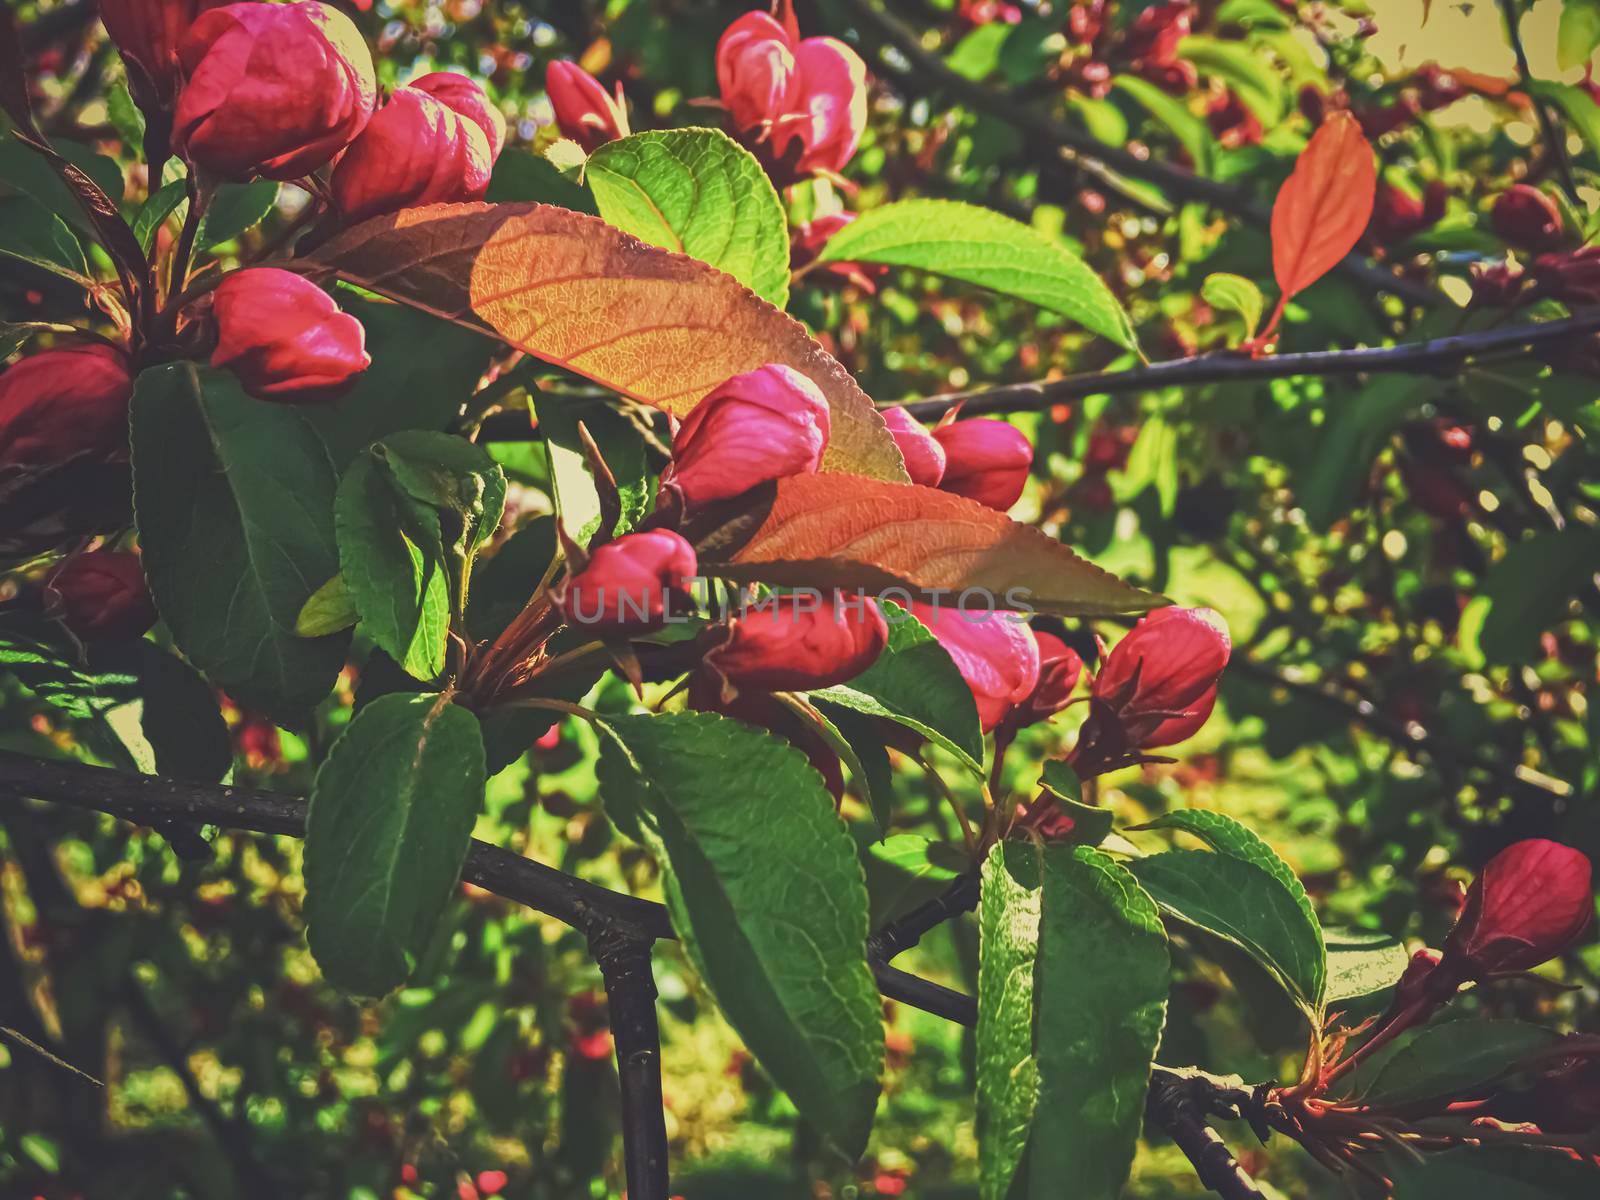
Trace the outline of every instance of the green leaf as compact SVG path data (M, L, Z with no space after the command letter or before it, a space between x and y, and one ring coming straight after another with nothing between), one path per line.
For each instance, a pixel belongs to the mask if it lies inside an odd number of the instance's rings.
M1044 762L1039 785L1061 799L1081 804L1082 783L1075 770L1064 760L1055 759Z
M1154 490L1161 515L1168 518L1174 513L1179 486L1178 463L1178 429L1161 414L1150 414L1144 421L1129 454L1126 466L1120 473L1115 492L1120 501L1130 500L1149 488Z
M363 298L349 289L340 289L337 299L343 309L362 323L373 364L358 376L354 389L332 404L312 406L307 413L341 469L369 444L401 430L444 430L455 420L489 364L495 344L476 333L403 305Z
M296 619L296 633L302 637L320 637L351 627L358 621L360 613L343 575L335 574L307 600Z
M429 681L444 669L451 612L451 590L437 511L402 492L383 457L376 449L355 459L340 481L335 507L341 576L366 633L411 675Z
M557 512L569 535L583 546L599 531L601 519L599 494L577 428L580 421L587 429L618 486L622 510L615 533L625 533L635 528L646 512L653 494L644 441L637 427L614 408L602 402L576 400L542 392L533 399L539 430L546 446Z
M221 779L233 766L232 742L214 691L188 663L146 639L95 646L90 653L90 670L103 677L120 675L132 679L132 697L138 704L137 724L153 755L153 770L161 775L210 783Z
M148 253L160 228L187 199L187 182L180 178L166 184L149 196L136 215L132 224L133 232L141 247Z
M889 638L886 648L871 668L847 683L815 691L814 696L874 716L886 717L910 728L960 758L966 767L981 775L984 753L983 738L972 694L951 657L925 625L895 603L887 600L880 602L889 627Z
M1426 1027L1385 1062L1359 1096L1362 1103L1376 1107L1395 1108L1426 1101L1463 1097L1509 1073L1520 1060L1561 1040L1560 1035L1545 1027L1520 1021L1475 1019L1450 1021Z
M999 213L954 201L906 200L871 209L833 236L822 251L820 261L866 261L921 269L1006 294L1064 315L1126 348L1135 348L1136 340L1129 318L1113 294L1085 263L1055 239Z
M962 848L914 834L895 834L868 846L862 858L871 905L871 926L876 929L939 895L971 868Z
M1081 782L1073 769L1063 760L1049 760L1044 763L1040 783L1040 787L1056 797L1056 807L1074 822L1070 831L1064 838L1059 836L1054 840L1077 844L1097 846L1111 833L1115 815L1108 809L1083 803L1081 799Z
M865 958L868 904L860 863L830 796L802 754L770 735L714 714L606 717L598 726L603 738L598 778L608 811L628 811L665 868L664 892L674 927L731 1025L808 1121L852 1160L864 1150L875 1109L883 1050L880 1000Z
M1320 1012L1325 989L1326 963L1320 929L1291 897L1282 882L1256 864L1226 854L1200 850L1175 850L1132 861L1128 867L1167 914L1212 934L1244 950L1272 973L1291 998L1313 1018Z
M519 147L507 147L496 162L486 200L491 203L530 201L545 203L590 215L598 215L597 205L588 188L574 182L546 157Z
M1286 117L1286 100L1282 83L1275 67L1259 50L1243 42L1227 41L1203 35L1185 37L1178 45L1178 55L1194 64L1201 73L1219 78L1227 84L1268 130L1278 126Z
M1557 39L1557 66L1564 71L1586 65L1600 43L1600 0L1563 0Z
M1510 1147L1482 1147L1454 1150L1420 1159L1404 1154L1391 1154L1385 1161L1385 1172L1393 1181L1392 1200L1581 1200L1594 1194L1597 1171L1556 1151Z
M302 639L295 632L295 621L309 596L339 569L333 522L334 470L319 439L294 409L245 397L231 375L177 362L148 370L139 377L132 406L131 435L136 510L145 569L158 610L189 660L237 698L273 713L300 714L327 694L344 661L345 638Z
M466 555L492 536L504 512L506 489L505 473L485 450L461 437L431 431L411 430L390 434L375 449L383 455L398 486L415 500L459 519L445 522L445 547L458 555Z
M1073 1195L1084 1200L1113 1200L1119 1196L1132 1163L1143 1116L1151 1068L1161 1038L1170 983L1169 951L1157 908L1128 870L1100 851L1084 846L1051 846L1044 852L1038 958L1034 973L1038 1104L1028 1151L1028 1200L1053 1200L1061 1195L1062 1180L1073 1179Z
M1208 276L1201 287L1202 298L1212 307L1240 314L1245 328L1244 336L1247 340L1255 335L1264 310L1264 298L1260 289L1253 281L1235 274L1217 273Z
M1349 1001L1386 993L1393 989L1411 958L1403 942L1381 933L1357 930L1328 928L1323 931L1328 959L1325 1003L1330 1009L1347 1005Z
M1566 619L1569 604L1594 574L1596 561L1600 561L1600 530L1574 525L1563 531L1541 533L1513 545L1482 579L1481 594L1488 599L1489 609L1478 635L1477 646L1490 663L1514 663L1533 659L1541 633Z
M546 515L532 519L499 546L494 553L475 568L467 614L468 629L474 639L491 640L499 635L525 606L556 556L557 544L554 518Z
M976 1048L978 1162L981 1200L1006 1200L1023 1160L1038 1101L1039 1079L1033 1044L1036 958L1039 951L1041 900L1039 853L1030 842L997 842L984 862L980 884Z
M312 791L304 851L305 914L311 951L330 982L360 995L381 995L404 981L417 961L457 883L483 793L485 778L483 745L476 718L443 695L394 694L372 701L354 717L317 773Z
M1298 498L1312 528L1324 531L1347 511L1370 473L1370 467L1388 435L1408 413L1425 402L1439 389L1437 381L1389 375L1365 385L1348 405L1334 406L1325 424L1315 434L1314 448Z
M1280 883L1310 926L1320 928L1317 916L1302 883L1292 870L1263 839L1237 820L1218 812L1201 809L1184 809L1168 813L1135 829L1174 829L1183 831L1203 841L1215 851L1251 863L1265 871Z
M21 259L45 270L82 284L89 283L89 269L77 238L61 219L34 200L24 196L0 198L0 255Z
M1213 175L1214 139L1205 123L1180 102L1145 79L1130 75L1117 75L1112 85L1141 106L1157 121L1168 128L1188 154L1200 176Z
M95 227L71 189L45 158L4 132L0 132L0 186L33 197L48 211L58 215L69 224L92 237L96 236ZM114 160L81 143L58 138L51 141L57 152L81 170L114 201L120 202L125 191L121 167Z
M1600 153L1600 105L1581 87L1536 79L1530 83L1527 90L1538 100L1555 104L1575 126L1593 153Z
M1009 32L1005 23L994 22L974 28L962 38L946 58L946 66L963 77L975 81L982 80L995 71L999 64L1001 51Z
M280 188L279 183L269 180L260 180L249 183L229 183L221 185L203 217L197 236L197 247L206 249L235 238L257 225L271 213L276 205Z
M141 157L146 127L144 115L133 100L125 82L119 79L110 86L106 94L108 119L123 141L126 149L130 155Z
M648 243L687 254L729 273L763 298L782 308L788 299L789 245L785 212L779 196L756 157L718 129L688 128L635 134L598 147L588 159L585 175L604 221Z

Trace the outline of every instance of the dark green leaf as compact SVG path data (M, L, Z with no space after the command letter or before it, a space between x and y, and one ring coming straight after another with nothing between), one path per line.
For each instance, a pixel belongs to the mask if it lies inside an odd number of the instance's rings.
M1243 42L1227 41L1207 36L1189 36L1179 43L1178 55L1195 64L1202 75L1214 76L1225 82L1268 130L1278 126L1285 118L1286 102L1282 83L1276 67L1257 49Z
M1463 1098L1507 1073L1523 1058L1560 1040L1558 1033L1544 1027L1519 1021L1478 1019L1449 1021L1426 1027L1384 1063L1359 1094L1361 1102L1375 1107L1396 1108L1417 1102L1458 1097Z
M1434 380L1389 376L1367 384L1349 404L1334 407L1325 425L1317 433L1307 476L1300 490L1300 503L1314 529L1325 530L1348 510L1369 474L1372 463L1387 436L1406 414L1426 401L1438 386Z
M539 430L546 446L557 512L566 531L582 546L601 528L600 499L577 428L580 422L586 427L617 483L622 509L616 533L631 531L646 512L651 496L651 483L646 461L644 442L637 427L614 408L601 402L576 400L542 392L533 399Z
M6 133L0 135L0 185L32 197L48 211L58 215L69 224L92 237L97 236L95 227L72 190L45 158ZM80 143L58 138L52 140L53 147L69 162L80 169L114 201L120 202L125 189L121 169L114 160Z
M372 701L352 720L317 773L312 793L304 852L305 912L310 947L328 980L358 994L379 995L402 983L412 969L456 885L482 798L485 779L483 748L476 718L441 695L395 694Z
M1135 860L1128 865L1143 886L1169 915L1229 941L1247 952L1275 975L1290 996L1309 1014L1319 1014L1325 986L1326 964L1320 928L1311 920L1278 879L1257 865L1225 854L1199 850L1175 850Z
M1491 605L1477 636L1478 649L1492 663L1513 663L1529 659L1535 653L1541 633L1564 620L1572 598L1591 580L1600 561L1600 529L1574 525L1563 531L1542 533L1513 545L1484 578L1480 589Z
M871 905L871 924L875 929L938 896L971 867L962 848L911 834L896 834L866 847L863 859Z
M75 235L60 219L37 202L25 196L0 198L0 254L20 259L79 283L87 282L89 271L82 248Z
M894 804L894 774L881 731L875 719L857 711L812 697L816 707L842 737L850 748L851 757L844 759L853 772L859 770L860 774L855 777L859 791L868 801L880 836L886 834L893 818Z
M180 178L167 183L147 198L136 215L132 225L133 231L141 247L148 253L160 228L187 199L187 181Z
M111 85L106 94L106 101L109 120L123 141L128 152L136 156L141 156L146 127L144 116L132 98L125 82L118 80Z
M730 274L766 300L782 308L787 301L789 277L789 241L783 204L763 168L752 154L719 130L691 128L638 133L600 146L590 156L584 171L602 217L610 224L653 245L688 254Z
M1393 1181L1392 1200L1583 1200L1594 1195L1600 1180L1600 1170L1573 1160L1564 1153L1511 1147L1486 1147L1455 1150L1417 1160L1408 1155L1390 1155L1386 1172Z
M954 201L920 199L895 202L871 209L831 238L820 256L823 261L863 261L918 268L1007 294L1063 315L1125 347L1137 345L1129 318L1114 295L1084 262L1055 239L999 213Z
M153 754L154 770L161 775L212 783L222 778L233 765L232 743L214 691L190 665L147 639L96 646L90 653L90 669L101 677L118 676L132 679L132 697L139 703L138 725Z
M431 431L409 430L391 434L373 449L383 457L397 485L418 502L459 518L454 523L460 530L452 535L450 522L446 520L445 547L458 555L468 555L492 536L505 510L506 482L502 469L482 448L460 437Z
M1111 833L1115 815L1108 809L1083 803L1081 799L1081 781L1071 767L1062 760L1045 761L1039 787L1049 792L1056 798L1056 808L1072 820L1072 828L1066 836L1057 835L1055 840L1076 844L1097 846Z
M819 690L813 696L871 715L891 718L957 755L973 772L982 773L983 739L972 694L948 653L921 622L891 601L881 602L889 627L889 643L875 665L848 683Z
M550 204L590 215L598 215L597 205L588 188L574 182L549 160L543 156L518 147L506 147L496 164L486 198L491 203L530 201Z
M220 187L203 217L197 237L197 247L204 249L231 240L257 225L274 210L281 185L271 180L259 180L249 183L228 183Z
M1145 79L1131 75L1117 75L1112 86L1130 97L1170 130L1195 164L1196 172L1207 177L1213 173L1214 139L1204 122L1189 111L1185 105Z
M326 696L343 663L346 641L338 636L306 640L295 633L295 622L308 597L339 569L333 525L334 470L316 434L292 408L256 401L244 395L231 375L178 363L147 370L138 381L132 409L132 441L136 507L145 567L156 604L181 649L196 666L238 698L274 713L297 714Z
M554 517L540 516L528 522L495 550L494 554L480 563L474 572L467 615L468 630L475 639L490 640L499 635L525 606L546 574L556 555L557 543Z
M664 892L675 928L731 1025L804 1116L836 1147L854 1159L864 1149L874 1114L883 1049L880 1000L865 958L868 904L860 863L830 796L802 754L772 736L711 713L604 718L599 776L608 810L631 810L637 827L664 863Z

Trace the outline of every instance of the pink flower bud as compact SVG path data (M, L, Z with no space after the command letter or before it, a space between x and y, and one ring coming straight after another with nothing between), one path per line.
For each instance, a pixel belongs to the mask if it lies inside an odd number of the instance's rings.
M1178 44L1192 31L1193 6L1188 0L1172 0L1146 8L1138 14L1124 39L1123 52L1128 59L1146 66L1165 67L1175 63Z
M352 222L387 212L434 203L481 200L489 184L493 161L488 141L480 127L428 93L411 87L400 87L376 113L341 158L330 180L334 201L345 220Z
M887 643L887 624L876 602L862 597L847 598L836 594L826 600L814 593L773 597L732 620L726 640L706 652L704 664L722 678L724 698L743 691L803 691L826 687L854 678L874 663Z
M593 551L588 564L560 586L555 602L566 621L579 630L598 637L648 632L664 625L672 600L687 598L690 581L698 571L694 548L678 534L663 529L625 535Z
M591 153L601 145L629 135L630 130L620 82L613 97L596 79L574 63L555 60L548 65L546 76L546 88L561 135L578 143L586 153Z
M187 80L180 94L174 121L174 146L191 161L227 179L241 180L256 175L282 180L299 178L328 163L362 131L373 111L378 91L371 55L354 23L340 11L322 3L303 2L290 4L234 3L202 13L179 43L179 57Z
M1529 271L1534 280L1548 289L1554 298L1568 304L1600 304L1600 245L1589 245L1578 250L1566 253L1541 255Z
M1594 918L1595 902L1591 884L1591 863L1582 852L1547 839L1530 839L1515 843L1492 858L1469 888L1461 917L1445 941L1439 970L1451 978L1477 980L1501 973L1526 971L1567 951L1582 938Z
M179 81L177 45L199 11L201 0L100 0L99 11L107 32L128 66L130 88L141 103L151 102L157 107L168 108L175 97ZM147 88L154 94L142 95Z
M1153 748L1173 744L1192 736L1207 721L1215 702L1218 681L1232 648L1222 619L1209 609L1163 608L1146 615L1108 654L1093 683L1092 698L1115 713L1131 748Z
M795 75L794 45L787 31L774 18L763 12L749 12L735 20L723 33L716 49L716 69L723 106L729 111L734 127L742 131L762 126L784 110Z
M1028 626L1017 614L1005 612L962 611L955 604L930 604L913 600L910 610L932 633L950 655L973 694L982 729L987 732L999 726L1016 706L1027 701L1038 685L1041 667L1039 645Z
M128 408L133 386L128 359L121 351L105 343L87 341L70 346L35 354L0 373L0 483L17 474L30 474L82 458L104 459L127 454Z
M1553 200L1538 189L1527 184L1516 184L1498 196L1491 210L1490 221L1495 233L1509 244L1519 249L1537 253L1559 249L1567 240L1560 212Z
M1040 656L1040 670L1037 684L1026 702L1017 709L1017 724L1024 725L1047 719L1067 706L1082 674L1083 664L1079 655L1061 639L1047 632L1032 630Z
M932 435L942 446L946 455L946 467L939 487L943 490L972 499L1001 512L1008 510L1021 495L1032 463L1033 448L1021 431L1002 420L980 418L954 422L935 429Z
M729 379L703 399L682 423L673 441L673 463L663 482L675 488L689 507L734 497L771 480L818 471L831 429L828 403L813 381L786 365L770 364Z
M938 487L946 471L946 453L943 446L928 430L901 408L881 409L881 414L902 455L912 483L923 486Z
M157 614L149 594L138 554L126 551L96 550L72 557L52 576L45 590L45 612L63 623L74 636L85 642L138 638L156 622Z
M219 338L210 365L234 372L246 392L259 399L290 403L315 403L338 398L372 362L364 347L364 329L356 318L340 311L330 295L298 274L275 268L256 268L231 273L217 286L212 304Z
M491 160L497 160L504 146L507 132L507 122L499 108L495 106L482 85L465 75L453 72L434 72L413 79L406 86L427 93L482 129L488 144Z

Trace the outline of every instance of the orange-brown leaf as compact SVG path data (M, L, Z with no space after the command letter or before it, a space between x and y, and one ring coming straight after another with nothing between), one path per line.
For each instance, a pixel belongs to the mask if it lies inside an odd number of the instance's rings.
M1314 283L1354 248L1369 223L1374 204L1376 177L1374 154L1354 117L1345 111L1329 115L1298 159L1294 171L1278 193L1272 214L1271 231L1275 277L1284 299L1292 296Z
M1144 612L1165 602L1158 596L1131 586L1083 559L1052 538L972 500L926 487L836 476L796 476L778 481L775 498L758 528L728 562L702 561L702 571L741 581L757 581L789 586L933 589L987 591L999 608L1030 608L1065 615L1096 616Z
M686 256L644 244L595 218L544 204L439 204L372 219L328 241L311 259L347 281L467 325L485 328L512 345L680 417L727 377L775 361L811 377L830 402L832 430L822 469L897 481L906 479L900 456L882 420L850 374L793 320L724 273Z

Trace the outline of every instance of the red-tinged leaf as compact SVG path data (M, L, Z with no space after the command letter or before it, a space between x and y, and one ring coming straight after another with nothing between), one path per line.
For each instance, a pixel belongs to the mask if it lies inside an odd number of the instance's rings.
M1272 214L1271 231L1275 278L1284 298L1291 297L1315 282L1353 249L1368 225L1374 206L1376 171L1374 155L1355 118L1346 112L1335 112L1326 119L1299 158L1293 172L1278 193Z
M1068 547L975 501L930 488L858 478L797 476L779 481L769 508L747 515L732 544L749 537L720 563L715 556L719 538L701 539L703 571L739 581L757 581L790 586L947 589L946 604L967 588L989 593L996 607L1090 616L1144 612L1163 603L1160 597L1132 586L1074 554Z
M720 271L686 256L645 244L594 217L539 203L439 205L413 209L365 222L327 242L310 261L353 283L465 325L487 330L526 352L681 417L726 378L768 363L786 364L811 378L829 400L833 426L822 469L896 481L906 478L898 450L871 402L844 368L812 340L801 325Z

